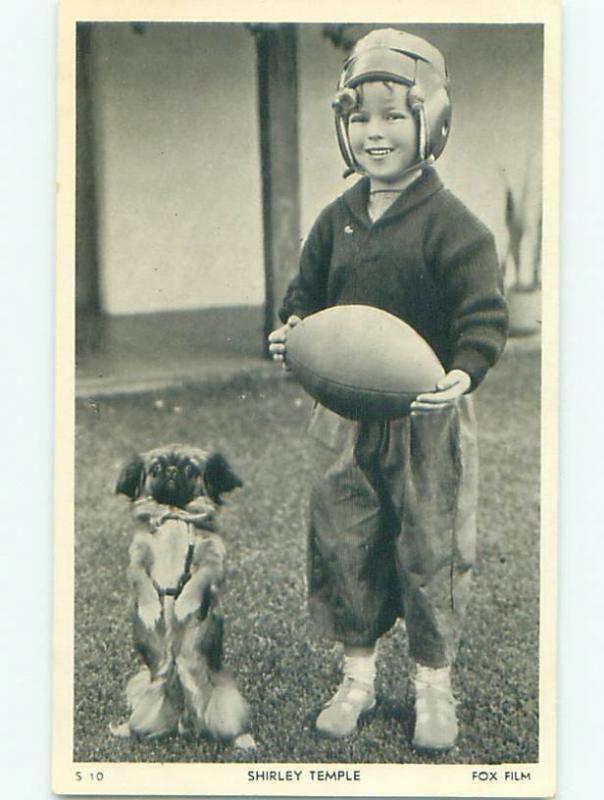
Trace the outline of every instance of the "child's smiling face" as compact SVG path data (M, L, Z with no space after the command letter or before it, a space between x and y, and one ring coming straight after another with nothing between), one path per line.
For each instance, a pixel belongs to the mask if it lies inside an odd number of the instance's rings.
M358 108L349 115L349 135L351 147L356 161L370 178L372 188L386 187L395 189L399 183L405 183L409 175L408 171L418 159L418 128L416 118L408 104L408 87L398 83L366 82L360 88L361 101Z

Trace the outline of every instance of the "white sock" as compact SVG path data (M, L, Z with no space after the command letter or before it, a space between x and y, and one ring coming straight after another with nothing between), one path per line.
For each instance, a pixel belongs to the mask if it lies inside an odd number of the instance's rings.
M450 689L451 685L451 675L449 666L438 668L432 668L421 664L415 663L415 680L420 683L426 684L437 688L446 689Z
M345 676L364 684L373 687L376 675L376 654L375 650L372 654L363 656L351 656L344 654L343 659L343 672Z

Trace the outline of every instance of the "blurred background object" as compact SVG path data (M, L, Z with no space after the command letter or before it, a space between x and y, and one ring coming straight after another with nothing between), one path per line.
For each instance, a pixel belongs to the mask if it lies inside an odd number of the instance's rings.
M502 265L508 300L510 316L510 335L515 336L524 336L536 333L541 326L541 281L542 259L542 207L540 166L533 157L528 162L522 180L520 190L517 194L510 184L506 172L502 170L505 189L505 218L508 235L508 243L502 259Z

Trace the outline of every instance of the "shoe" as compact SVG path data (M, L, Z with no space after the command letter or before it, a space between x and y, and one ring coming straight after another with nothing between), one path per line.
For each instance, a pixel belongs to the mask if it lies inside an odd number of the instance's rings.
M372 685L366 684L346 676L335 694L322 710L316 720L316 729L320 735L334 739L346 737L355 732L358 723L362 717L372 711L375 706L375 693Z
M449 667L434 669L417 664L415 678L415 709L416 713L415 728L412 743L413 747L418 750L446 751L451 749L455 744L458 734L458 724L456 714L456 701L452 692Z

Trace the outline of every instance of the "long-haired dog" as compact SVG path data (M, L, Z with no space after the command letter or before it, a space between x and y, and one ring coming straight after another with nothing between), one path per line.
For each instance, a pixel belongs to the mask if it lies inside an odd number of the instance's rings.
M127 682L126 693L130 714L128 721L110 730L117 736L157 737L187 731L234 743L238 747L251 748L256 745L248 731L250 710L229 673L222 667L223 619L220 613L218 591L224 577L225 547L216 530L216 519L223 494L241 486L242 482L221 454L177 444L158 448L134 457L122 468L115 491L133 500L137 528L130 549L129 577L134 597L134 640L144 666Z

